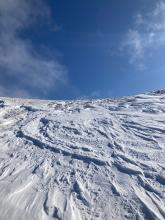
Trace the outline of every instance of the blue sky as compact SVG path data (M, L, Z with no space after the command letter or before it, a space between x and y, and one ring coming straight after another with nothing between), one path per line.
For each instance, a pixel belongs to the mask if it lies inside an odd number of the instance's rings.
M83 0L11 0L1 0L0 6L0 96L22 97L48 99L70 99L93 98L105 98L109 97L130 95L163 88L165 84L165 1L161 0Z

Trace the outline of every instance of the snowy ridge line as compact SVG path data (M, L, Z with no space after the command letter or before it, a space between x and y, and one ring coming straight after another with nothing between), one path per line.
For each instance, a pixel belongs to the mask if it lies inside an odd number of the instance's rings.
M114 219L121 220L126 219L139 220L165 220L165 94L164 89L160 91L115 99L66 101L27 100L21 99L0 98L0 214L0 220L73 220L109 220Z

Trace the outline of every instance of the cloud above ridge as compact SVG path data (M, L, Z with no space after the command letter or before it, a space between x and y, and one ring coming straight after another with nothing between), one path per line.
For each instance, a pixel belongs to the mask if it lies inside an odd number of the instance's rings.
M21 31L25 30L43 19L45 20L49 20L51 15L50 10L48 6L44 1L40 0L2 0L0 3L0 30L1 28L0 37L0 96L8 96L29 97L33 96L32 93L36 91L40 92L44 96L52 87L56 89L59 85L67 83L67 70L65 66L59 63L57 59L53 57L47 57L44 55L38 53L37 50L31 41L21 37L20 36ZM6 78L7 79L11 79L13 82L7 82Z
M122 50L128 52L130 56L129 62L136 65L139 69L143 69L145 64L144 63L144 59L149 56L151 56L154 54L155 50L162 48L165 44L165 2L161 0L157 2L155 6L149 11L145 13L138 13L135 17L133 28L130 28L127 33L122 43Z

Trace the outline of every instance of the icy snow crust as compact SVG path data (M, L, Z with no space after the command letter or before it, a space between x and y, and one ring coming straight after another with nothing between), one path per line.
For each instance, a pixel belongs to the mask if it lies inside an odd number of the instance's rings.
M0 216L0 220L68 220L101 220L146 219L151 220L158 219L165 220L165 92L156 92L138 96L115 99L84 101L47 101L0 98Z

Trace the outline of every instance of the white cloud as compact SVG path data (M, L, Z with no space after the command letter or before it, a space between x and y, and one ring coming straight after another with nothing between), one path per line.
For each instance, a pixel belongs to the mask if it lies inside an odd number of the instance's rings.
M152 55L154 52L154 50L159 48L163 46L165 46L165 3L164 1L160 1L158 2L157 2L154 8L149 11L145 14L138 13L135 18L134 25L134 27L130 29L129 30L125 38L122 43L122 49L127 49L130 55L130 60L129 58L130 63L133 63L137 65L145 67L144 66L144 60L148 55Z
M37 53L33 44L29 41L24 39L19 36L20 33L23 29L28 28L35 22L39 19L49 19L50 13L48 6L41 0L2 0L0 3L0 30L1 28L0 37L0 77L5 80L11 78L17 81L17 85L10 83L5 84L1 79L0 83L0 96L7 95L11 96L14 94L21 96L30 96L32 89L34 92L35 89L43 95L53 87L55 88L59 86L61 83L64 84L67 82L67 72L65 67L58 62L56 58L48 58L43 55Z
M140 13L136 15L135 23L136 25L140 25L144 23L144 19L142 15L142 13L141 15Z
M144 46L143 48L144 43L143 40L144 40L141 35L137 30L131 30L131 28L128 32L127 37L127 41L125 45L129 47L131 47L129 48L133 50L131 51L134 55L132 56L136 57L139 56L137 57L141 57L143 56L143 52Z

